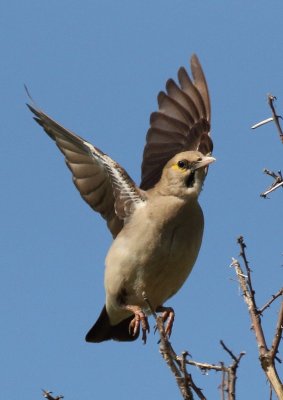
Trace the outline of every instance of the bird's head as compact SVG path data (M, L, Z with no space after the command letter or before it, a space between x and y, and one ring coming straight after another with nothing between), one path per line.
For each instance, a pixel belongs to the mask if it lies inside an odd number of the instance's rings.
M210 156L205 156L201 153L197 151L187 151L179 153L167 162L163 170L159 189L162 189L162 192L167 195L174 195L179 197L186 198L189 196L198 196L202 188L206 173L207 166L216 160Z

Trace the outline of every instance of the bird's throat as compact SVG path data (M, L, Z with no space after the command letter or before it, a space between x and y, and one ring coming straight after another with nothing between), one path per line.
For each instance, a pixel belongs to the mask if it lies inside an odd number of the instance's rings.
M194 171L189 174L189 175L186 179L186 187L189 188L193 187L195 182L195 173Z

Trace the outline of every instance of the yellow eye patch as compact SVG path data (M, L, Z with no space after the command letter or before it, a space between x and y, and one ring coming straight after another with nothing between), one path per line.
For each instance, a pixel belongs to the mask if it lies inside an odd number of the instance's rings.
M186 172L187 168L184 166L185 167L181 167L177 164L173 164L171 168L175 169L173 170L178 170L180 172Z
M172 168L179 171L184 172L188 170L190 166L189 165L188 161L186 160L181 160L179 161L175 164L172 165Z

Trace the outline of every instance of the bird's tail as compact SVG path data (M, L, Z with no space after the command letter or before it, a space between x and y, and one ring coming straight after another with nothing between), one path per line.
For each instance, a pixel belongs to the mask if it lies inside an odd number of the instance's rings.
M99 317L96 322L86 335L85 340L88 342L97 343L108 340L112 339L118 341L132 341L136 340L139 335L139 329L134 336L129 333L129 325L133 317L131 316L122 321L116 325L111 325L109 317L107 313L106 307L104 306Z

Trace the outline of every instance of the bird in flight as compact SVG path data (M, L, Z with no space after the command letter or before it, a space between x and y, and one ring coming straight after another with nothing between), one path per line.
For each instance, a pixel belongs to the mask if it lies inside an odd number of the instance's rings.
M73 181L85 201L104 218L113 237L113 241L106 257L105 280L106 301L99 317L86 336L86 342L100 342L111 339L119 341L132 341L138 338L141 329L144 344L149 331L148 316L152 310L162 313L163 322L167 321L165 332L170 336L174 319L174 312L172 308L164 306L164 303L180 289L191 271L198 255L202 240L204 219L198 200L209 164L216 160L211 155L213 147L210 135L210 103L208 90L204 74L197 56L193 55L191 59L191 78L183 66L178 71L178 84L170 78L166 84L166 91L161 91L158 95L158 111L151 114L149 129L147 133L141 169L141 185L137 186L122 166L92 144L60 125L33 104L28 106L34 115L35 120L55 142L65 157L65 161L73 176ZM149 303L145 304L145 295Z

